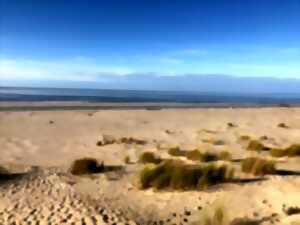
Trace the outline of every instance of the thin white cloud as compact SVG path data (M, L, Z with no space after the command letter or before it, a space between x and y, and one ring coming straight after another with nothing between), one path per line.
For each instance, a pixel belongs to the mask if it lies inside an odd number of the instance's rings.
M64 61L48 61L26 60L5 59L1 58L0 61L0 79L22 79L29 80L34 79L57 80L64 80L87 81L93 81L100 80L101 74L105 74L124 75L129 74L133 72L132 70L126 67L118 66L113 66L99 65L89 60L87 62L86 58L76 58Z
M295 78L299 79L300 77L300 66L296 65L268 65L248 64L234 64L232 63L227 66L233 70L237 71L237 74L248 75L256 77L266 76L268 77L289 78Z

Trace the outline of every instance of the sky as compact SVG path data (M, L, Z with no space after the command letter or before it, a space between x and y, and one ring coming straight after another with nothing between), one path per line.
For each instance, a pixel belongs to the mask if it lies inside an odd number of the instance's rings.
M132 80L132 76L137 80L146 76L153 78L170 76L181 79L187 76L202 76L213 75L241 77L262 77L294 79L300 79L300 0L168 0L22 0L0 0L0 85L18 85L36 83L43 86L50 82L60 85L67 81L81 83L88 87L88 83L94 82L104 88L109 80L124 79Z

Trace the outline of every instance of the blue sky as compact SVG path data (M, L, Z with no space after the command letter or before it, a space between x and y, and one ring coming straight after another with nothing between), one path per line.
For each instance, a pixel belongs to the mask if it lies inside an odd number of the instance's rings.
M120 76L153 76L185 76L189 74L200 76L207 75L226 75L242 77L253 77L300 78L300 0L195 0L108 0L104 1L82 0L0 0L0 84L38 81L53 81L103 82L111 77Z

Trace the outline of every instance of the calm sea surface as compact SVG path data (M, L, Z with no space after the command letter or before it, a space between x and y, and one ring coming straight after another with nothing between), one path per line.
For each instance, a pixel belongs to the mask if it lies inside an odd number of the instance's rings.
M0 101L72 101L95 102L115 102L128 103L132 102L143 103L151 102L182 103L210 103L245 104L300 104L300 96L296 94L237 94L188 92L166 91L145 91L123 90L107 90L85 89L74 89L52 88L31 88L9 87L0 87Z

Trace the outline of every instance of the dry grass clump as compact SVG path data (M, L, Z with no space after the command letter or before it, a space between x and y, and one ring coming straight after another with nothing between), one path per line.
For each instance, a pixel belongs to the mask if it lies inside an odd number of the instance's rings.
M178 146L174 147L173 147L168 150L168 154L172 156L184 156L186 155L186 151L181 150Z
M183 190L194 189L200 189L212 185L220 183L225 182L233 178L233 170L224 165L222 166L217 166L212 164L199 166L193 165L189 165L185 164L181 161L166 160L159 164L151 167L146 167L141 171L140 176L140 181L142 189L153 187L157 189L179 189Z
M300 156L300 144L293 144L288 147L283 149L277 148L271 149L270 154L272 155L270 156L277 157L285 157L283 156L293 157Z
M186 158L193 161L197 161L208 162L215 161L219 160L228 161L232 159L232 155L227 151L223 151L218 154L217 153L205 152L203 153L196 149L195 150L189 151L186 152Z
M284 123L279 123L277 126L281 128L289 128L289 126L288 126Z
M215 161L219 160L219 158L217 154L215 153L207 152L203 152L205 153L202 153L201 157L201 161L204 162L208 162Z
M265 141L269 139L268 136L264 135L259 138L261 141Z
M202 210L199 216L199 220L196 224L203 225L260 225L261 221L260 220L256 220L250 219L246 217L240 218L230 219L228 208L224 202L220 204L220 202L215 202L209 207L207 207Z
M224 145L225 143L225 141L218 139L208 138L210 139L203 139L201 140L205 143L207 143L215 145Z
M162 160L161 158L157 156L152 152L145 151L147 152L143 152L139 157L139 160L137 160L141 163L145 163L144 164L148 163L152 163L157 164L161 162Z
M288 207L285 211L285 212L287 215L291 215L300 214L300 207L294 206L290 206L292 207Z
M221 140L215 140L211 143L214 145L225 145L225 141Z
M185 156L186 156L187 159L194 161L199 161L197 160L201 161L202 154L199 150L195 149L196 150L187 151Z
M81 158L83 159L78 159L73 162L71 166L69 171L74 175L81 175L97 173L105 171L104 170L104 164L102 163L99 165L96 159L92 158Z
M144 140L131 137L122 137L116 141L117 143L132 144L143 145L147 144L147 141Z
M276 172L276 170L275 163L272 161L260 158L254 157L249 157L251 158L246 158L242 160L241 167L242 167L242 171L246 173L251 173L255 175L260 175L275 174Z
M250 141L251 139L252 138L248 135L241 135L239 138L240 141Z
M226 212L225 211L224 207L218 206L216 207L214 207L214 209L207 210L203 212L200 219L199 224L204 225L230 225L230 223Z
M287 156L287 152L283 149L279 148L272 148L270 151L270 155L274 157L282 157Z
M98 146L102 146L109 145L117 143L118 144L132 144L143 145L147 144L147 141L144 140L131 137L122 137L118 139L117 139L114 137L113 136L104 134L103 136L102 134L102 140L97 141L96 145Z
M130 164L131 162L130 158L127 154L127 156L125 156L124 161L125 164Z
M270 150L270 148L262 144L260 141L256 140L251 140L248 145L246 149L250 151L255 151L259 152L262 151L266 151Z
M300 144L293 144L291 145L285 149L287 152L289 157L300 156Z
M218 156L219 159L221 160L228 161L232 160L232 156L230 152L223 150L225 151L221 151Z
M228 122L227 124L227 128L228 127L230 128L237 127L237 125L231 122Z

